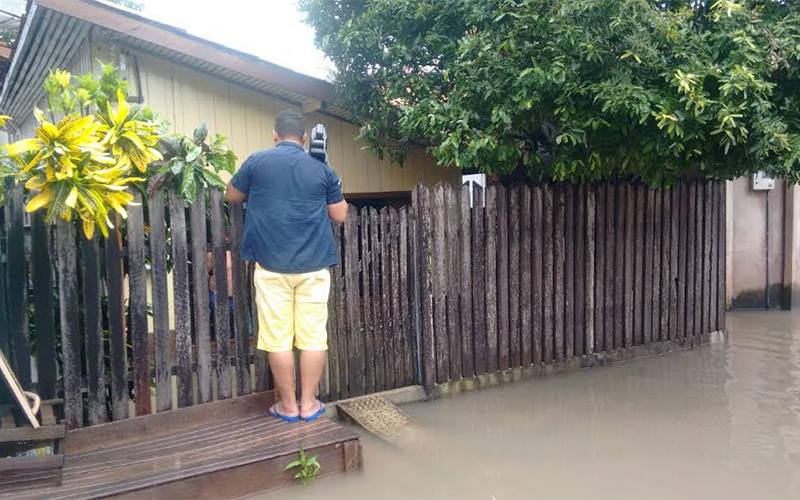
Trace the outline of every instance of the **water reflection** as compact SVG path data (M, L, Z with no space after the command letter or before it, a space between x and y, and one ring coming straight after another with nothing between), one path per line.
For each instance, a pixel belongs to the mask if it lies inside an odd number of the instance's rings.
M307 488L297 487L270 494L267 498L682 498L800 498L800 325L800 315L773 312L730 314L728 343L571 374L563 374L402 408L425 427L413 442L398 449L365 435L365 473L324 478Z

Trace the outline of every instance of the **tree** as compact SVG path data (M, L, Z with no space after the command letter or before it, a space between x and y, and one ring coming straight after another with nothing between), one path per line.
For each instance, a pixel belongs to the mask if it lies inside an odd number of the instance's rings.
M800 182L800 5L788 0L306 0L300 2L317 34L317 43L336 65L335 81L340 102L362 126L361 137L377 152L401 160L411 144L426 145L439 162L496 174L523 168L532 178L583 180L634 176L653 182L693 177L732 178L758 169Z

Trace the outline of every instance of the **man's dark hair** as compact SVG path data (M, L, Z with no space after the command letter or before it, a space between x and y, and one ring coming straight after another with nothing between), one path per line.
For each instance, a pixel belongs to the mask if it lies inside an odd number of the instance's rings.
M280 138L293 138L302 141L305 132L305 128L302 115L298 112L293 110L284 110L278 114L275 124L275 131Z

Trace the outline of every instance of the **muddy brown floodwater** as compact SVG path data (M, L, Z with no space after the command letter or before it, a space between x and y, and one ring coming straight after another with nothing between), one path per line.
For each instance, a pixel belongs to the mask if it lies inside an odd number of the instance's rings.
M401 407L427 429L422 444L396 449L363 432L365 469L360 473L322 478L307 487L297 486L268 494L262 498L288 499L465 498L494 499L547 498L800 498L800 314L748 312L728 315L729 337L726 343L584 371L553 376L456 396L448 399Z

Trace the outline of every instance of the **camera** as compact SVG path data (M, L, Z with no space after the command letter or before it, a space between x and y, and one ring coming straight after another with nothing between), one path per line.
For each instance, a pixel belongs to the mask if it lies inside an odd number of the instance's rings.
M327 135L325 127L321 124L317 124L313 128L310 135L309 154L316 159L326 164L328 163L327 152Z

